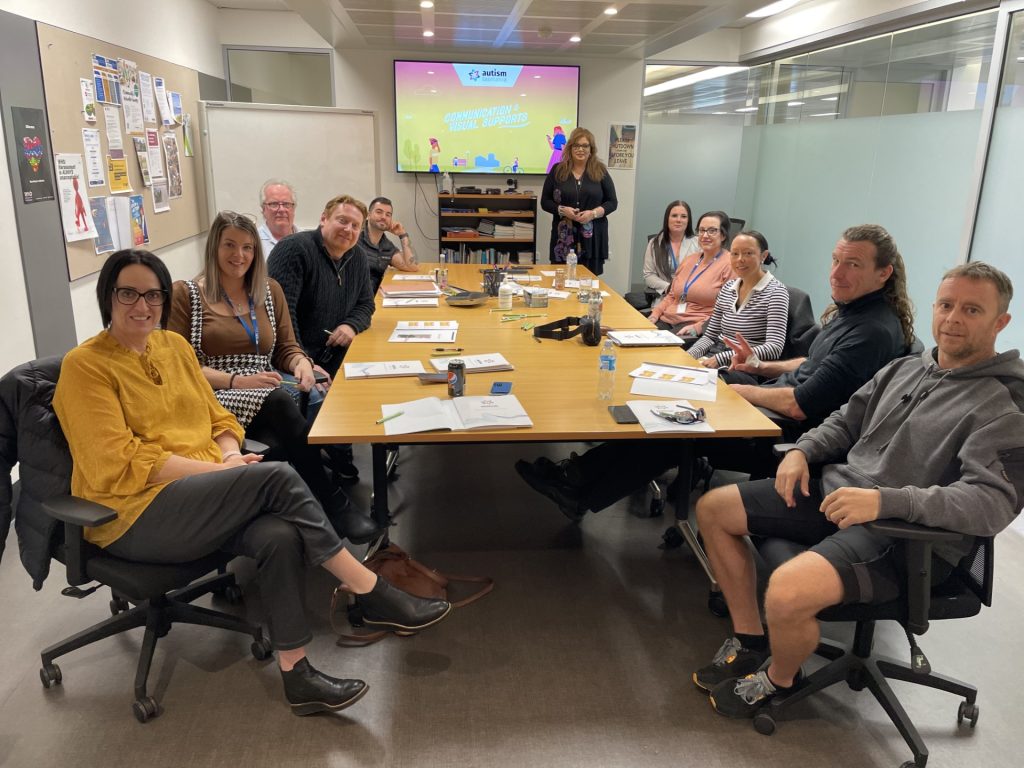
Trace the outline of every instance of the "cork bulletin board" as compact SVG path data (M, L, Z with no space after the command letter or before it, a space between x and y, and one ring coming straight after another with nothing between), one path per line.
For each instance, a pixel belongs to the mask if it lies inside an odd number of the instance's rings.
M80 80L93 78L93 54L112 59L124 58L136 62L139 70L164 79L168 90L181 94L182 111L192 115L191 145L194 155L186 157L182 126L145 122L145 128L174 133L177 139L182 195L167 201L171 209L160 213L154 211L153 188L144 186L131 136L126 129L123 114L118 114L132 194L142 194L149 241L143 248L153 251L199 234L208 228L206 193L198 118L199 85L197 71L125 48L44 24L37 24L40 54L50 131L50 146L53 153L84 153L82 128L99 130L102 158L107 158L108 146L103 114L104 104L98 104L97 122L86 122ZM97 255L94 239L65 242L69 279L74 280L99 271L108 254ZM88 197L111 196L108 178L105 186L88 187Z

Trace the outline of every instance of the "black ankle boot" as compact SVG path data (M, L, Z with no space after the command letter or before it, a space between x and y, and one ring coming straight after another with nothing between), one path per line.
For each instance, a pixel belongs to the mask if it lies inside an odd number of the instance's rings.
M368 512L357 510L351 503L344 491L338 489L328 503L324 505L325 512L332 526L341 538L347 538L352 544L365 544L383 534L386 530L379 527Z
M426 628L446 617L451 612L451 604L446 600L422 598L407 593L394 587L383 578L378 576L376 586L368 593L356 596L356 602L361 611L365 624L399 630L414 631Z
M360 699L368 691L368 685L361 680L333 678L318 671L309 663L307 658L302 658L289 672L281 671L286 696L295 715L303 716L325 711L334 711L346 708Z

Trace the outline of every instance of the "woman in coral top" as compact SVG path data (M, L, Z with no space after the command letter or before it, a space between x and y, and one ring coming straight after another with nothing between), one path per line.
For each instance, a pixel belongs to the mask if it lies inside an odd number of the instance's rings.
M692 344L701 335L704 325L711 316L721 287L734 276L728 252L726 246L729 242L729 216L721 211L711 211L698 218L697 238L700 251L685 257L679 264L668 292L652 311L649 319L660 328L672 330Z
M344 547L313 495L291 466L241 452L242 430L235 417L217 402L187 341L175 333L158 329L167 321L171 280L164 262L145 250L122 250L111 255L98 275L97 294L105 330L72 350L64 359L53 403L73 458L72 494L112 508L117 519L87 532L87 539L118 557L142 562L169 563L193 561L219 550L254 558L271 641L277 651L286 697L297 715L348 707L367 691L366 683L327 676L310 666L304 648L313 639L302 604L305 567L322 566L356 593L369 623L397 629L422 629L444 618L452 608L447 601L417 598L398 590L364 567Z

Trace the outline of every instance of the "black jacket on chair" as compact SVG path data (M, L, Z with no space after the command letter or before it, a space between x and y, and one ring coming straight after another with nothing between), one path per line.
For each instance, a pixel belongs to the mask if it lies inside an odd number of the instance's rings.
M0 506L0 559L3 555L6 539L13 519L17 536L22 564L32 577L34 589L40 590L50 570L51 555L63 542L63 526L41 508L42 502L51 497L69 494L72 465L69 451L51 404L63 357L56 356L28 362L13 369L0 379ZM15 464L19 464L20 490L17 506L13 508L11 475Z

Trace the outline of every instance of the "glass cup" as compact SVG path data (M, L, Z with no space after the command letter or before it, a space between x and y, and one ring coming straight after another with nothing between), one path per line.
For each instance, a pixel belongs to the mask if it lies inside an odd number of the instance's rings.
M554 275L552 287L557 290L565 290L566 270L563 268L556 268L554 271Z

